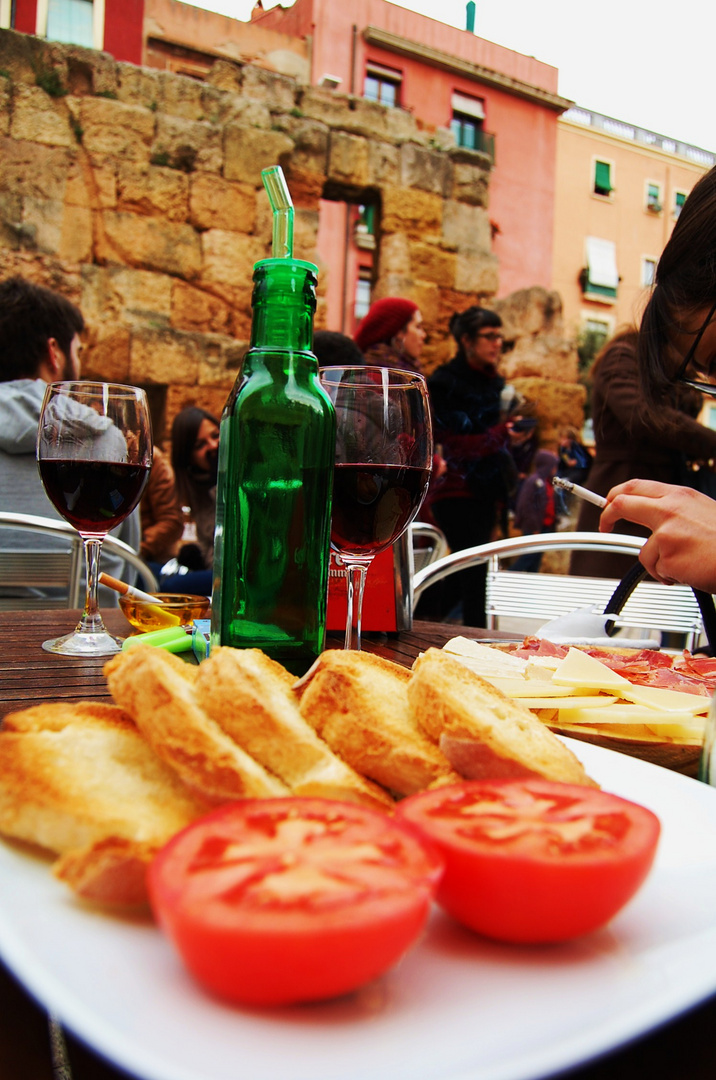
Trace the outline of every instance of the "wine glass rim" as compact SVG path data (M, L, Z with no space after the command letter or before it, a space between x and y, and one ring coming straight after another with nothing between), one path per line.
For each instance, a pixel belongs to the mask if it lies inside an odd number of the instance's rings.
M108 392L119 395L134 397L145 392L142 388L129 384L123 384L93 380L76 379L59 381L49 384L49 391L55 391L59 393L74 393L78 392L90 394L95 393L103 396Z
M351 381L342 377L334 378L323 378L332 374L354 372L364 375L377 375L381 377L369 385L388 384L395 387L426 384L426 378L421 373L407 370L366 364L367 365L327 365L319 367L319 377L332 385L339 385L344 382L354 385Z

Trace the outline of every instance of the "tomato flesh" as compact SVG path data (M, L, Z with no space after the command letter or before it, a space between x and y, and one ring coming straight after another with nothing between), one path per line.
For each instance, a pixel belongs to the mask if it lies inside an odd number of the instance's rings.
M150 898L156 918L175 945L191 973L206 988L223 998L247 1004L281 1004L322 999L348 992L378 976L398 961L422 931L442 868L441 859L421 842L410 826L365 807L323 799L283 798L232 803L188 826L164 847L151 864L148 880Z
M537 780L477 781L416 794L398 804L398 815L409 821L432 842L445 859L445 871L437 891L436 901L459 922L489 937L509 942L530 943L565 941L602 927L630 900L645 879L653 863L660 830L658 818L648 809L597 789Z

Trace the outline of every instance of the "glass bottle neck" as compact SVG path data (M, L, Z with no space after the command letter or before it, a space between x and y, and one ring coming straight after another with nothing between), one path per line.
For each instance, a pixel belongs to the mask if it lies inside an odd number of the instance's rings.
M252 300L253 311L251 337L251 349L286 350L311 354L313 331L313 317L316 305L317 269L313 264L291 259L268 259L257 263L254 269L254 288Z

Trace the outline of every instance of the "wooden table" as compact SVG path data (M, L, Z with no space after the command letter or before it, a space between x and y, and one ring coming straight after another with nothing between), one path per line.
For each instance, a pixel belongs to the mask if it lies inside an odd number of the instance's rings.
M41 641L71 629L76 614L62 610L47 612L0 612L0 717L15 709L49 700L109 697L102 674L102 661L70 661L42 651ZM716 996L695 1010L626 1048L569 1074L574 1080L631 1080L635 1077L650 1076L665 1080L712 1080L716 1074ZM0 964L0 1080L70 1080L53 1066L46 1014ZM396 636L368 635L363 647L408 666L419 652L430 645L440 646L457 632L480 639L489 637L486 631L420 622L410 631ZM126 1074L115 1069L67 1034L68 1061L73 1080L126 1080ZM105 621L112 632L125 633L127 624L119 611L105 612ZM329 643L341 647L338 635Z

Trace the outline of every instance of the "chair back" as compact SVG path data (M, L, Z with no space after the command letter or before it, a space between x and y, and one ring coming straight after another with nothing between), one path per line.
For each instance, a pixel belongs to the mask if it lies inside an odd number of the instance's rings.
M76 530L67 522L33 515L0 512L0 528L19 529L44 536L51 536L66 540L66 547L51 551L33 550L31 539L25 550L0 550L0 610L64 608L82 608L84 588L83 543ZM128 544L108 534L103 541L102 550L119 556L141 574L145 588L149 591L158 591L158 581L144 561ZM63 590L61 596L48 598L45 592L49 589ZM11 595L14 589L23 595Z
M413 574L449 554L449 548L446 538L441 529L429 523L414 521L409 527L410 546L412 550L413 566Z
M502 560L540 551L588 550L637 555L645 542L643 538L618 534L561 532L507 538L453 553L417 571L413 578L414 603L426 588L448 575L487 562L487 605L488 629L513 629L520 626L519 632L529 633L550 620L580 608L594 606L602 612L619 583L617 579L591 578L549 573L522 573L500 568ZM669 635L669 644L676 639L679 645L692 650L698 643L703 631L701 612L693 590L687 586L665 586L653 581L641 581L614 620L619 628L637 628Z

